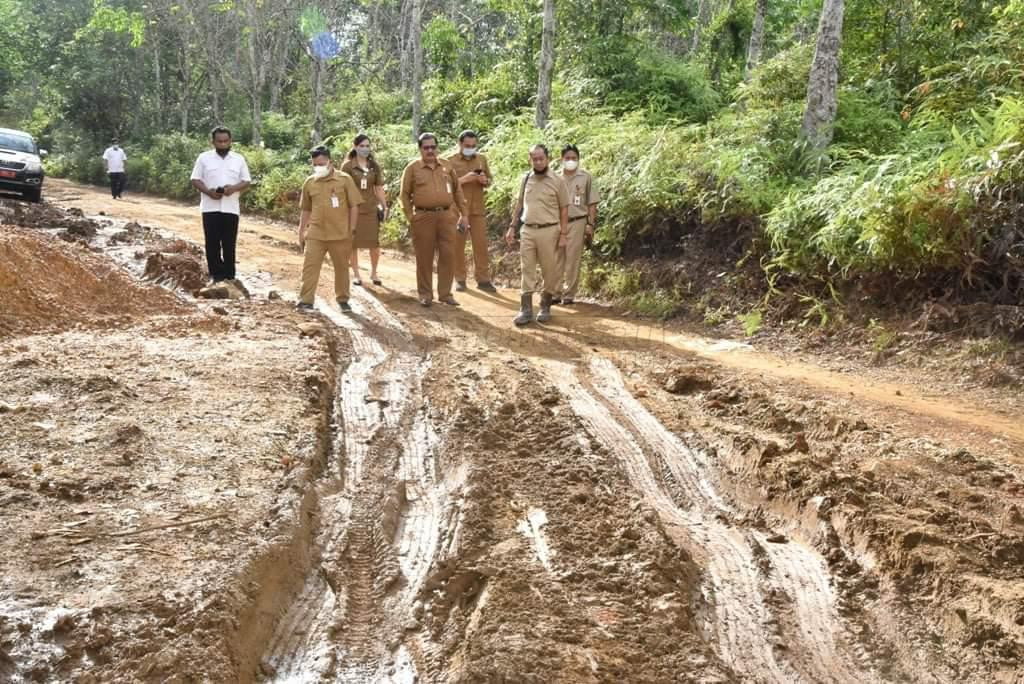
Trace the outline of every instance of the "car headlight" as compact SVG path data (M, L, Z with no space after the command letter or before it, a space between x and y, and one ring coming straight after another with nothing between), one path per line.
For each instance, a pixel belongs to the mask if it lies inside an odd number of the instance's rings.
M26 172L32 174L38 174L43 172L43 167L41 163L37 162L27 162L25 168Z

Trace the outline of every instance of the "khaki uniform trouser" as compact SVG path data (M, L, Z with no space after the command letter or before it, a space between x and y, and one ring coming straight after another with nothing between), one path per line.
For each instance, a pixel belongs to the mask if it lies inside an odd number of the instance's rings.
M541 290L553 294L553 286L562 278L558 268L557 249L561 227L557 225L541 228L522 226L521 238L522 295L528 295ZM537 268L539 264L543 280L537 278Z
M336 299L348 302L350 293L350 284L347 267L352 247L352 239L336 240L327 241L307 238L305 244L300 295L300 301L307 304L313 304L325 255L330 254L334 272L334 287Z
M587 217L581 217L577 219L570 219L568 230L568 243L566 247L557 249L557 269L562 275L557 287L552 291L554 295L574 299L578 290L579 285L580 267L585 241Z
M433 296L433 275L435 254L437 259L437 297L442 300L450 296L454 275L455 249L457 231L456 227L457 219L450 210L439 212L418 212L413 215L411 229L416 259L417 287L419 298L431 300Z
M455 240L455 280L462 282L467 281L467 268L465 252L465 247L468 237L471 241L474 263L474 276L478 284L490 281L490 270L486 218L482 216L469 216L470 228L469 234L457 232Z

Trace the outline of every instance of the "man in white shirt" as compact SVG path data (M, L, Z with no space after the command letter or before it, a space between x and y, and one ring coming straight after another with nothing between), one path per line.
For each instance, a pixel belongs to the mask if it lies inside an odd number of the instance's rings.
M112 196L115 199L121 199L126 183L125 164L127 160L127 156L122 148L120 148L118 139L114 138L111 142L111 146L106 149L102 156L105 168L109 178Z
M200 154L196 161L191 177L192 186L201 193L201 205L207 263L211 279L215 282L235 279L235 256L240 210L240 195L249 188L252 180L245 158L231 150L232 134L226 127L217 127L212 132L211 137L214 149Z

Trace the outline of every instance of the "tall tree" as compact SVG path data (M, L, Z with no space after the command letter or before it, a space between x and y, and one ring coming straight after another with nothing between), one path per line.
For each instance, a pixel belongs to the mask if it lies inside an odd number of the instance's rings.
M844 14L844 0L824 0L818 30L816 47L808 83L806 104L802 124L802 136L814 150L823 150L831 143L837 110L837 99L839 62Z
M745 80L749 80L753 69L759 64L763 50L765 37L765 26L768 4L768 0L756 0L755 5L755 11L748 49L744 76Z
M555 0L544 0L544 5L541 52L540 57L536 106L536 126L542 129L547 126L550 115L552 82L555 58L555 47L554 43L556 27Z
M699 0L698 7L698 11L690 42L689 51L689 55L693 56L697 53L701 46L701 39L704 31L710 23L714 13L714 0Z
M422 83L424 75L422 34L422 18L423 0L412 0L412 11L410 31L411 35L413 58L412 81L413 100L412 117L412 130L414 139L419 137L422 113Z

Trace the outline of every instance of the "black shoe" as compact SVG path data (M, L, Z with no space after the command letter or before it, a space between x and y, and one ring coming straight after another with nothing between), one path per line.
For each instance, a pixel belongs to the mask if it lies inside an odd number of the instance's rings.
M479 290L491 293L497 293L497 290L493 284L488 281L478 283L477 287Z
M561 297L552 297L550 303L550 304L555 305L559 305L563 303L563 301Z
M459 306L458 302L457 302L453 296L450 295L446 297L439 300L446 305L455 306Z
M420 305L425 308L429 308L432 304L432 300L430 299L424 298L420 298L419 301Z
M457 281L456 284L456 291L460 292L464 292L467 290L467 286L465 281Z
M382 286L382 282L380 278L375 278L371 281L373 285L378 286Z
M574 299L569 297L566 297L562 299L561 304L564 306L570 306L574 305Z
M363 284L361 280L362 279L357 278L353 280L352 283L357 286L362 286Z
M315 310L314 304L303 303L305 302L300 302L296 305L296 309L301 312L311 312Z
M348 301L343 301L339 299L337 302L339 307L342 312L351 312L352 308Z

